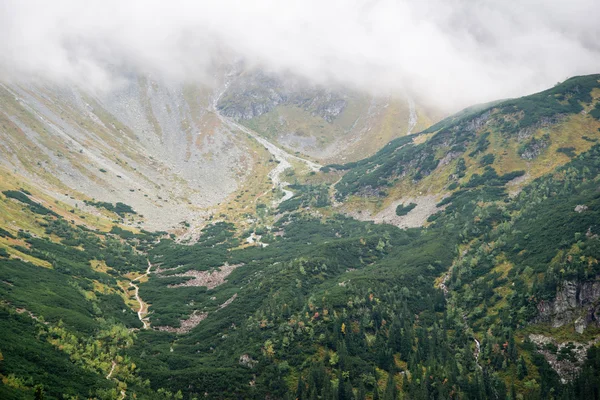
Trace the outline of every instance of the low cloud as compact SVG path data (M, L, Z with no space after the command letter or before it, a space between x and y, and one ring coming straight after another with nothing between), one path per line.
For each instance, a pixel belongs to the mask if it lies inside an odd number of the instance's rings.
M600 72L600 3L596 0L504 0L350 1L277 1L273 0L165 1L60 1L0 0L0 72L2 79L35 79L89 86L97 90L109 88L127 73L145 73L176 81L209 81L212 67L226 60L240 59L275 72L290 72L320 83L338 83L373 92L412 91L425 100L450 110L473 103L521 95L545 88L572 75Z

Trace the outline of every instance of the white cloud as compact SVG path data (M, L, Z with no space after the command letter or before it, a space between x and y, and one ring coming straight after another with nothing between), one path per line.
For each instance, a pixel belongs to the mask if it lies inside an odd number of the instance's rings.
M600 72L600 3L596 0L486 0L358 1L324 0L280 1L271 0L167 1L62 1L0 0L0 72L5 79L34 77L97 87L110 87L121 72L132 70L178 80L204 80L216 57L226 51L275 71L290 71L318 82L336 81L365 90L382 91L410 89L438 105L454 109L471 103L524 94L547 87L572 75Z

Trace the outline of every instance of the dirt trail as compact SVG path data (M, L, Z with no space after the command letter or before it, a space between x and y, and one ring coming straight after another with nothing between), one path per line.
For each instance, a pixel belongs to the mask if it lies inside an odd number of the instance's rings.
M115 361L112 361L112 366L110 371L106 377L107 380L111 378L112 375L117 364Z
M135 288L135 297L139 304L139 309L137 313L139 319L143 324L143 329L148 329L150 325L149 319L146 315L148 314L148 305L143 301L139 295L139 288L138 284L133 283L134 281L144 277L148 276L153 265L148 261L148 268L144 274L131 281L130 281L129 285Z
M146 273L128 282L130 286L135 288L135 298L139 304L140 307L137 313L139 319L144 325L144 329L148 329L150 326L150 321L146 315L148 314L148 304L144 303L144 302L140 296L140 287L135 283L132 282L149 275L152 268L152 264L150 264L150 260L146 260L148 263L148 268L146 268ZM113 360L112 365L108 374L105 379L111 379L112 375L115 370L117 366L117 362ZM125 390L121 390L121 400L128 396Z
M15 311L20 314L25 313L27 313L30 317L31 318L37 322L44 323L42 324L48 325L49 323L50 322L42 321L30 311L24 308L16 308Z
M112 366L110 371L106 377L107 380L110 380L115 369L117 365L118 364L114 361L112 361ZM120 400L122 400L126 398L126 392L125 390L121 390L120 393L121 397ZM119 382L118 379L114 378L118 381L116 382Z

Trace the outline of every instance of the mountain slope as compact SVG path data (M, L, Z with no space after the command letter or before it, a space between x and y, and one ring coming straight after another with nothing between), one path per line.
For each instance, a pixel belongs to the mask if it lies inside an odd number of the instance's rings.
M264 154L253 155L250 150L255 145L223 125L208 109L213 94L204 88L170 86L134 76L115 91L96 95L78 89L36 85L27 86L3 85L1 89L2 147L2 164L61 200L80 205L84 199L126 203L142 215L153 215L152 219L140 220L144 226L157 229L174 228L184 220L201 219L207 215L206 208L223 201L235 190Z
M600 123L594 112L600 93L597 75L572 78L550 90L519 99L500 102L467 110L437 124L415 136L395 139L373 156L355 163L328 166L325 170L343 171L343 175L336 187L336 199L341 200L350 197L350 201L363 209L363 218L387 218L391 222L398 202L421 201L432 195L439 201L442 197L460 188L477 186L478 182L503 177L515 191L524 183L542 175L567 162L575 155L587 150L600 138ZM430 207L429 213L437 211ZM403 223L397 219L394 223Z
M408 97L377 96L337 86L328 87L311 84L295 76L274 76L259 70L245 70L232 79L232 83L220 99L217 106L222 114L236 120L289 150L299 152L322 161L333 162L353 161L370 155L390 140L427 127L440 116L441 112L426 108Z

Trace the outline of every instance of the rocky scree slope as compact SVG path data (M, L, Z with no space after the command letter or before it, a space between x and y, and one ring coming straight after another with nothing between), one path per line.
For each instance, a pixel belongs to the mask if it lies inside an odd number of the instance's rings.
M187 85L173 85L146 77L132 75L115 89L103 94L94 94L78 88L35 84L28 85L4 84L0 86L0 161L2 166L22 176L58 199L82 207L82 199L115 203L122 202L130 206L140 215L151 217L140 221L147 229L170 229L184 221L201 221L206 215L206 208L221 202L239 187L239 182L250 173L258 156L251 151L248 138L223 125L210 109L213 91L207 87Z

